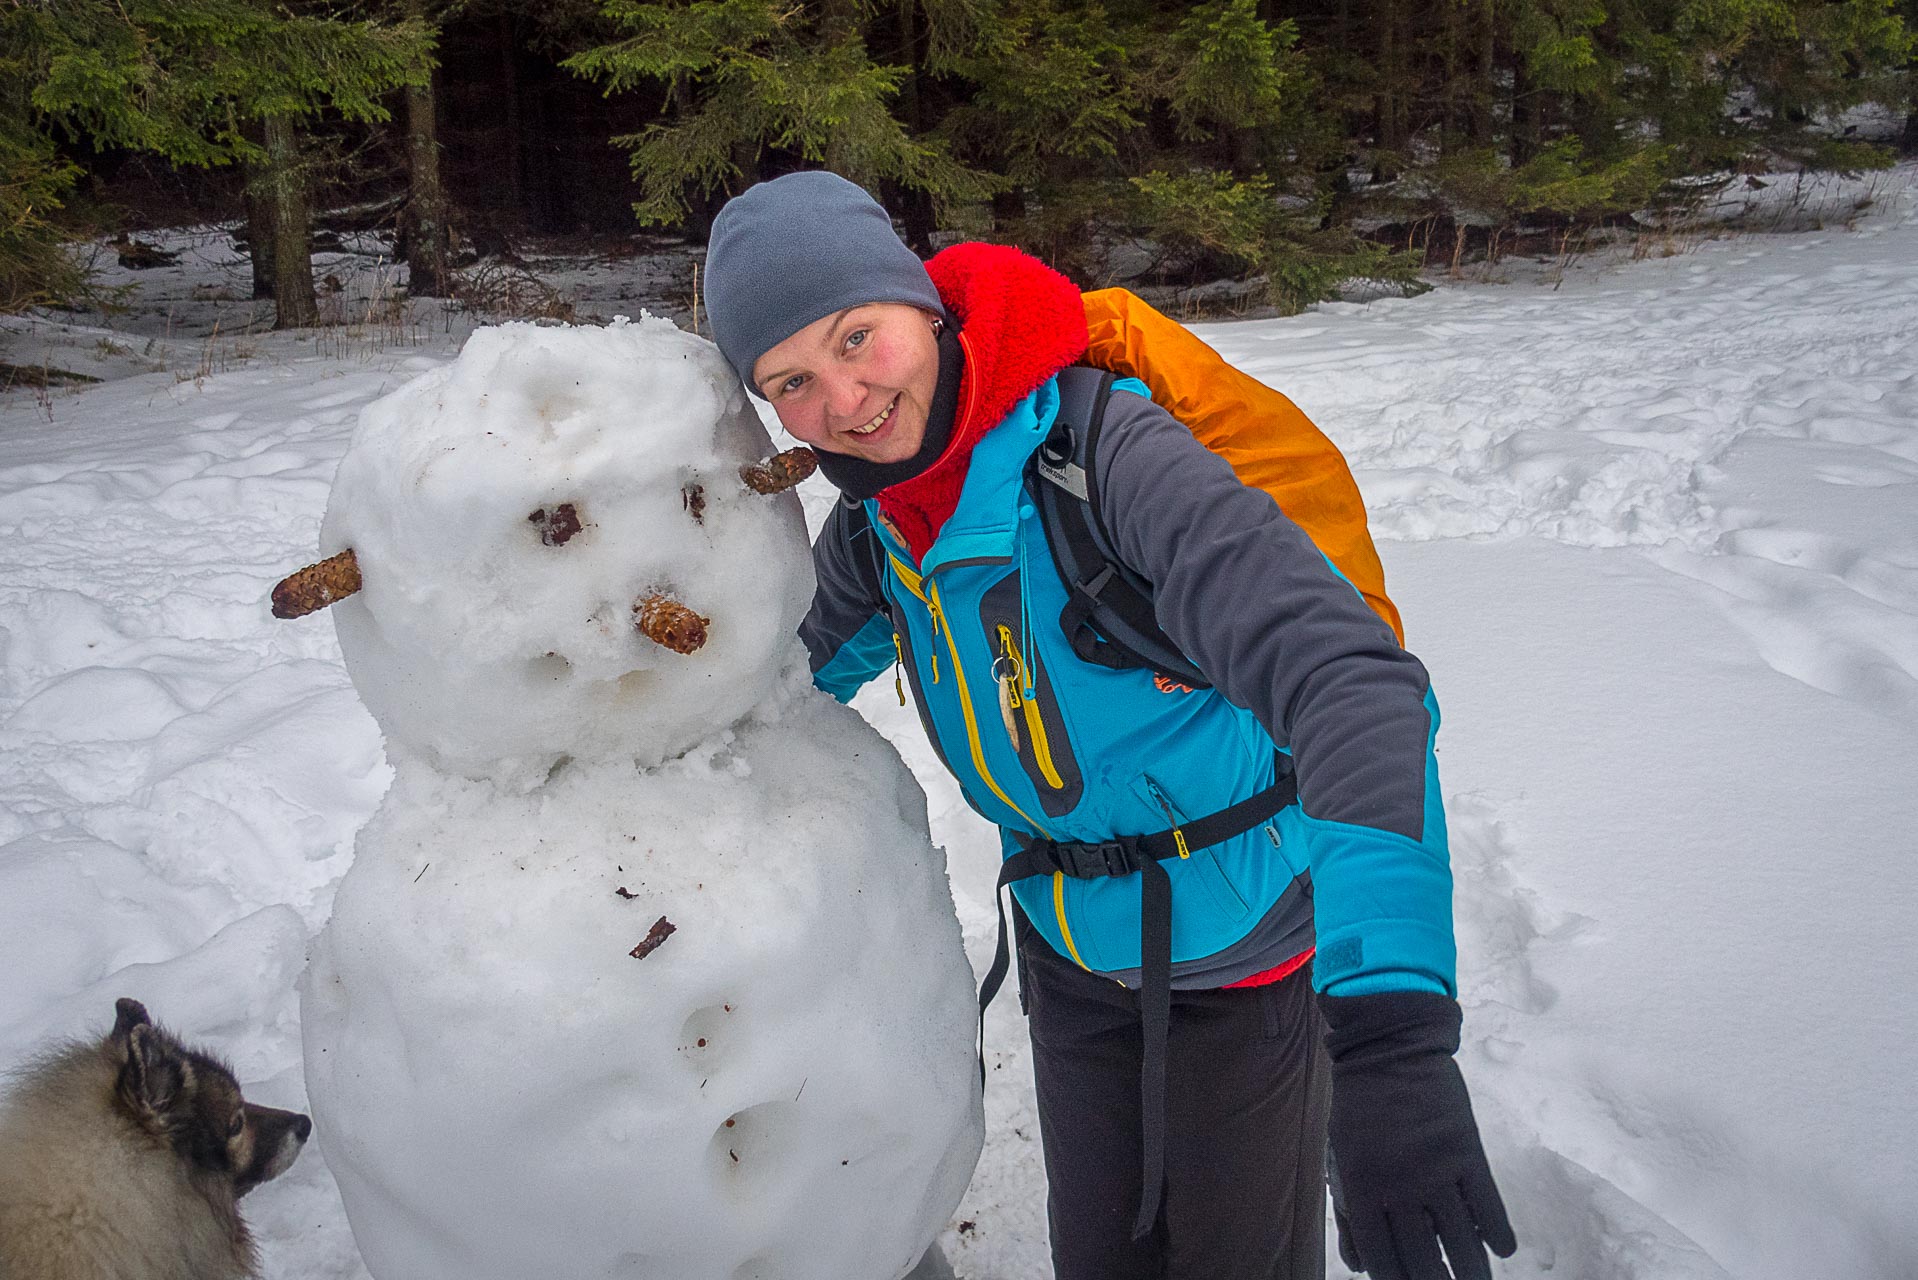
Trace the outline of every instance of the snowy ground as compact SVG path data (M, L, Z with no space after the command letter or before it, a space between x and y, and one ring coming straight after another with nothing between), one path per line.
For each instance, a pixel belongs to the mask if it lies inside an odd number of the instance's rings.
M1359 474L1412 646L1429 664L1446 714L1440 757L1453 826L1468 1074L1523 1245L1500 1275L1588 1280L1907 1280L1918 1273L1918 1092L1909 1083L1918 1007L1918 640L1918 168L1884 178L1856 228L1732 238L1671 258L1552 269L1541 283L1472 287L1201 330L1230 358L1289 393L1342 443ZM257 1101L302 1103L295 979L363 823L388 780L377 733L348 684L326 619L275 623L263 605L270 583L309 558L331 474L361 405L449 356L460 333L449 323L351 340L248 333L243 354L223 338L158 331L151 311L113 331L9 322L0 357L22 366L55 346L98 353L100 385L0 397L0 1065L52 1035L101 1028L122 993L231 1055ZM1043 1188L1022 1027L1009 997L991 1016L988 1148L944 1245L967 1280L1030 1280L1047 1275ZM326 1167L316 1151L247 1201L274 1279L363 1276ZM990 949L993 842L934 763L913 719L881 681L858 704L898 745L926 787L976 962Z

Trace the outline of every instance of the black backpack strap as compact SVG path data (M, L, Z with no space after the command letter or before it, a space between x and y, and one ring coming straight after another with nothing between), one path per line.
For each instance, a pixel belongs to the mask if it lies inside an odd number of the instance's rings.
M1094 458L1115 375L1108 371L1074 365L1057 376L1061 402L1048 438L1034 455L1033 468L1039 481L1033 486L1054 562L1070 593L1059 622L1075 654L1083 661L1111 669L1149 668L1194 688L1210 688L1210 683L1159 627L1153 605L1151 583L1122 563L1102 525Z
M980 989L981 1086L985 1072L983 1055L985 1011L1008 973L1010 956L1002 892L1013 882L1032 876L1062 873L1079 879L1142 874L1140 999L1143 1042L1141 1081L1143 1190L1132 1238L1141 1239L1154 1226L1163 1191L1166 1136L1166 1084L1172 936L1171 883L1163 862L1228 840L1270 820L1297 799L1296 778L1289 755L1276 753L1275 781L1263 790L1223 810L1163 831L1096 842L1061 841L1017 835L1023 848L1004 861L995 890L998 930L995 955Z

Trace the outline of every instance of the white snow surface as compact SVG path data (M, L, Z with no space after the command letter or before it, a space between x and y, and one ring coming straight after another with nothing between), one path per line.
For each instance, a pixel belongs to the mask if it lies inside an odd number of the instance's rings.
M1918 1040L1918 527L1918 171L1904 167L1853 229L1723 239L1666 260L1574 266L1558 284L1471 287L1201 330L1223 353L1289 394L1348 451L1371 508L1391 588L1446 711L1439 756L1452 825L1467 1077L1522 1243L1502 1277L1908 1280L1918 1273L1918 1094L1908 1079ZM275 623L263 604L272 581L313 557L329 483L361 406L452 358L435 346L338 358L268 335L253 358L187 382L156 373L0 402L0 1046L6 1064L53 1036L103 1030L119 994L230 1056L257 1102L305 1106L295 983L364 824L393 777L324 618ZM1009 996L989 1017L986 1150L942 1244L967 1280L1035 1280L1048 1274L1043 1178L1023 1027ZM882 680L854 703L898 746L925 789L975 968L990 951L995 848ZM245 1201L272 1278L365 1276L322 1152L311 1147L292 1171ZM804 497L815 520L831 498L815 485Z

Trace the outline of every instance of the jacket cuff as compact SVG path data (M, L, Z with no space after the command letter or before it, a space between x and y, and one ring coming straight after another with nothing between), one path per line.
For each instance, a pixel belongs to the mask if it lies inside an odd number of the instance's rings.
M821 666L813 672L813 685L843 703L850 701L857 691L894 661L896 654L891 637L893 633L891 624L884 616L875 614Z
M1384 991L1424 991L1455 997L1456 946L1451 919L1451 876L1444 847L1436 849L1391 832L1307 817L1312 869L1317 954L1314 961L1314 988L1331 995L1356 995Z

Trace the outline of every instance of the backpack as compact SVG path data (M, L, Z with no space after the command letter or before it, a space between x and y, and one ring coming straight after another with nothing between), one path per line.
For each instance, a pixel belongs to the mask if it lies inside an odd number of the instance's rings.
M1303 528L1324 555L1390 627L1402 646L1405 632L1398 611L1385 592L1383 570L1368 530L1363 500L1340 449L1285 396L1228 363L1198 337L1124 289L1113 288L1083 295L1090 341L1083 363L1146 383L1154 402L1177 418L1203 445L1224 457L1244 484L1268 492L1287 516Z
M1090 339L1085 362L1058 374L1059 408L1050 433L1028 464L1029 487L1035 495L1056 569L1071 593L1059 623L1078 658L1111 669L1144 668L1197 690L1212 684L1157 625L1151 583L1120 559L1097 511L1096 445L1113 384L1119 377L1135 377L1150 388L1153 399L1232 465L1242 483L1267 491L1404 643L1401 618L1384 590L1383 570L1366 526L1364 504L1340 450L1286 397L1233 367L1197 337L1126 290L1113 288L1083 295ZM876 538L867 538L872 560L855 557L872 599L883 600L884 556ZM866 518L863 504L849 503L848 539L856 542Z

